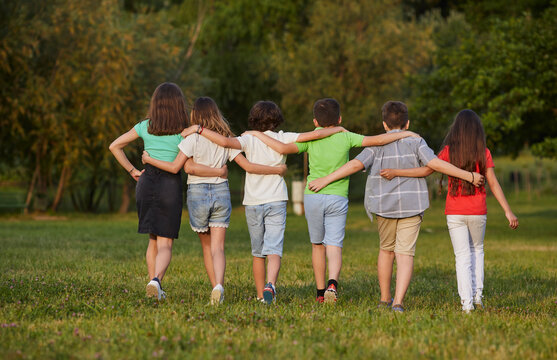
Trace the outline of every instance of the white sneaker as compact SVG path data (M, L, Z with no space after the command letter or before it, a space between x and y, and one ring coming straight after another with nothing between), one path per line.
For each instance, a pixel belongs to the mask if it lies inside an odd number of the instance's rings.
M484 307L482 300L482 296L480 294L478 297L478 295L474 297L473 302L476 307L483 309Z
M166 294L162 289L158 281L154 280L152 280L147 284L146 289L146 293L147 297L154 297L156 296L158 300L165 299L166 299Z
M468 314L474 311L475 309L473 305L469 305L467 306L463 306L462 309L464 313Z
M211 293L211 299L210 301L211 305L219 305L223 303L224 299L224 289L222 285L221 284L217 284L214 288Z

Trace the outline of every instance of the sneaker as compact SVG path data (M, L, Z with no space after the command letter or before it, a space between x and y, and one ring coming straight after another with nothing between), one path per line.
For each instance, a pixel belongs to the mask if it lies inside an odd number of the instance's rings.
M462 311L467 314L469 314L475 310L474 306L472 305L468 306L464 307L463 305Z
M325 299L324 296L317 296L316 299L317 303L323 303Z
M473 300L473 304L478 308L483 309L484 307L482 300L482 296L481 295L479 296L475 296Z
M152 280L147 284L146 289L146 293L147 297L157 297L158 300L165 299L166 299L166 293L163 291L159 282L155 280Z
M394 306L393 304L391 310L394 312L398 312L403 313L405 311L402 305L400 304L395 304Z
M211 293L211 297L210 301L211 305L219 305L223 303L224 299L224 289L221 284L217 284Z
M379 301L377 308L383 310L391 308L392 304L394 299L391 299L389 302L385 301Z
M263 298L265 302L265 303L269 304L273 303L276 299L276 290L273 284L269 282L265 286L263 292Z
M325 290L324 301L326 303L335 303L337 300L338 295L337 293L336 286L333 284L332 284Z
M264 298L257 298L256 296L256 302L266 303Z

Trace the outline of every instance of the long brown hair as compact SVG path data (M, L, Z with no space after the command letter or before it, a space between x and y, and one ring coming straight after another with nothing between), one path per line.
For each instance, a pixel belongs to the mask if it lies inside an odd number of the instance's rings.
M189 120L186 108L184 95L179 87L175 83L166 82L159 85L155 90L151 98L148 116L149 120L148 133L155 135L168 135L179 134L184 128L188 126Z
M195 101L191 115L192 124L196 124L216 132L224 136L234 136L227 121L223 116L214 100L209 97L200 97Z
M485 133L479 116L473 111L469 109L465 109L458 113L444 140L442 148L449 147L449 161L457 167L467 171L476 171L485 176L486 170L486 142ZM449 187L451 196L465 195L472 195L476 193L476 188L471 183L449 176ZM481 191L486 191L482 186Z

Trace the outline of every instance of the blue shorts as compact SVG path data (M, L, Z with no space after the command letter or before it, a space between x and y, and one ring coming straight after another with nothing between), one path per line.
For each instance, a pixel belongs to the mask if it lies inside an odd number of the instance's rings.
M286 221L286 209L287 201L278 201L257 205L249 205L245 207L246 219L251 240L252 254L255 257L264 257L267 255L278 255L282 257L283 246Z
M229 226L231 211L231 202L228 181L217 184L204 183L198 184L189 184L187 192L187 204L191 228L196 232L207 232L210 227L222 227L226 228Z
M345 234L345 229L348 207L348 199L342 196L325 194L304 194L304 200L305 216L306 216L311 244L320 244L336 246L342 248Z

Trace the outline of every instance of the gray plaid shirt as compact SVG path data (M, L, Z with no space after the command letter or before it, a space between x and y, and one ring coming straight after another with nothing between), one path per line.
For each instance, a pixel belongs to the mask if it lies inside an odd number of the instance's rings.
M399 169L412 168L424 166L437 156L434 153L422 138L408 137L383 146L365 148L355 159L363 163L368 174L365 192L365 206L368 211L386 218L404 218L422 214L429 206L428 190L425 178L396 177L389 181L380 176L380 170L387 168ZM392 130L391 132L396 132L401 130Z

